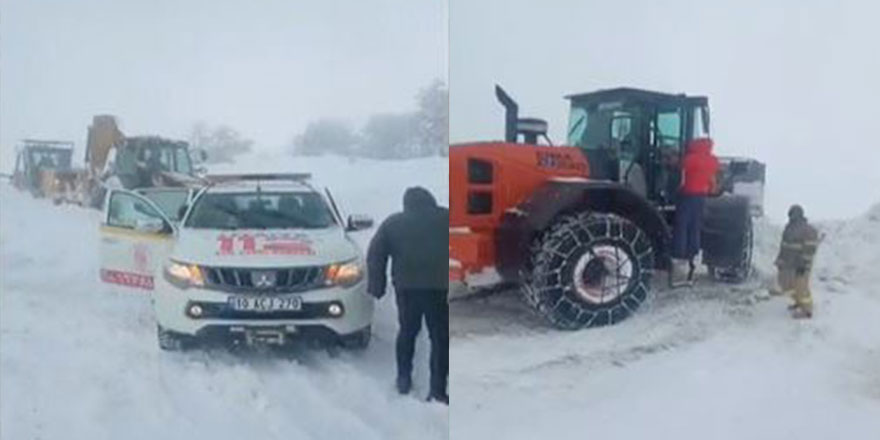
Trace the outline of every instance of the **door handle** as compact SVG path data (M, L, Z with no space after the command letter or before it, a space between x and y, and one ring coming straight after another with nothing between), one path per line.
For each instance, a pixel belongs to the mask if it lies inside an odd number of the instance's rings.
M106 237L102 237L102 242L108 244L114 244L119 243L119 240L115 238Z

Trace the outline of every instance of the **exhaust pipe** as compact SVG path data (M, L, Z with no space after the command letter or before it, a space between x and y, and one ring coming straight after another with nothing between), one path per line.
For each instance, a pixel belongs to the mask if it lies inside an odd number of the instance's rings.
M517 102L511 98L501 86L496 84L495 89L495 93L498 100L505 108L505 141L509 143L517 143L519 135L522 134L524 143L529 144L536 145L538 141L538 137L543 136L552 145L547 136L548 126L547 122L541 119L535 118L519 118L519 110Z
M505 108L505 142L516 143L517 141L517 131L518 109L518 105L506 92L501 86L496 84L495 89L495 93L498 100Z

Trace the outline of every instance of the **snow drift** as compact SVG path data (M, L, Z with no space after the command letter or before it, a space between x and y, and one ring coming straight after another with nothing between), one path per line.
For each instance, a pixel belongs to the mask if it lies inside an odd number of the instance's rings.
M98 212L71 206L54 206L44 200L35 200L5 184L0 185L0 328L3 334L0 349L0 439L211 439L448 438L448 409L421 401L427 393L426 340L420 341L413 397L400 397L393 389L394 368L393 350L396 316L390 295L377 306L373 345L365 353L345 353L333 360L321 351L304 351L291 360L272 356L241 357L223 353L162 353L158 349L147 297L106 293L97 279ZM321 182L329 184L345 212L372 214L378 221L400 208L404 188L418 183L435 192L439 200L447 199L447 167L445 159L437 158L396 162L356 161L332 157L304 159L275 156L250 156L242 164L211 171L312 171ZM371 232L357 234L357 241L366 244Z

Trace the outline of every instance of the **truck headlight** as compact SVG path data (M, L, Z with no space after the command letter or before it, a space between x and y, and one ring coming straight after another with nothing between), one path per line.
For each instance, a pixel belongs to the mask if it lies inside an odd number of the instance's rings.
M364 271L359 261L354 260L349 262L334 264L327 267L325 281L329 285L337 285L345 287L349 287L356 284L363 279Z
M173 284L184 288L192 286L204 286L204 275L200 268L196 265L170 261L165 270L166 279Z

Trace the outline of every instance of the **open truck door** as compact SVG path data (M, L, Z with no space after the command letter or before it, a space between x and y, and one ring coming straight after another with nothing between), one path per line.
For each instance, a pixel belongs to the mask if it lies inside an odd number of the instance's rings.
M142 195L151 201L161 210L162 214L175 225L180 223L196 195L197 189L186 187L155 187L153 188L144 188L135 190L136 193Z
M130 191L119 189L112 189L108 193L100 231L100 277L102 282L133 292L148 292L153 290L158 271L171 252L174 241L174 227L171 221L154 202L143 196Z

